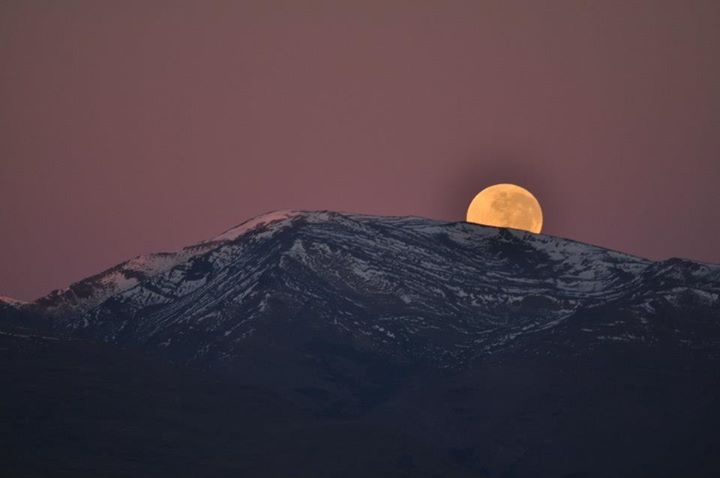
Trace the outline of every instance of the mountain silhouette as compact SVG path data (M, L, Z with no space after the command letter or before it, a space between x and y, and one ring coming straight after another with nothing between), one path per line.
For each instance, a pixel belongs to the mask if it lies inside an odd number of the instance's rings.
M679 259L653 261L561 238L459 222L451 223L415 217L382 217L322 211L279 211L252 219L213 238L175 252L140 256L30 303L0 299L0 355L9 385L0 398L4 452L0 464L12 476L451 476L496 477L718 476L720 455L715 436L720 423L720 266Z

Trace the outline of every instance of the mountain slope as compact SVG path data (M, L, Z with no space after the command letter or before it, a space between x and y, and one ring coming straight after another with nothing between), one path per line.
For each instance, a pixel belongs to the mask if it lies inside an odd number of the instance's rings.
M412 217L381 217L322 212L291 211L256 218L198 245L156 259L133 260L33 303L0 307L0 354L9 385L0 396L0 419L13 445L0 470L27 476L95 476L99 466L106 476L364 476L599 477L719 476L720 456L716 436L720 423L720 266L675 259L656 262L564 239L462 223L447 223ZM54 469L38 468L38 463L54 463Z
M142 282L155 276L171 270L197 256L201 256L258 227L291 217L296 213L292 211L277 211L247 221L211 239L184 248L176 252L164 252L139 256L117 265L107 270L73 284L67 288L54 291L36 301L34 305L44 313L50 315L77 314L88 310L115 295L132 288Z
M293 324L347 339L358 347L396 356L400 359L429 361L442 366L459 366L470 359L522 341L524 337L558 327L572 317L599 316L582 331L591 342L616 341L651 343L667 337L677 342L692 341L692 347L707 347L706 334L696 334L680 319L671 326L647 319L691 307L710 310L720 309L720 268L678 260L654 262L559 238L461 223L445 223L417 218L386 218L318 212L270 216L273 220L254 219L256 227L188 248L151 273L133 271L134 283L105 296L95 291L103 287L90 283L90 296L104 299L81 302L57 320L58 325L84 337L164 349L170 356L189 361L226 361L235 358L255 335L277 336L280 324ZM51 301L48 297L37 302L41 307ZM613 318L597 312L611 309ZM716 332L717 322L705 324ZM129 262L119 268L127 274Z

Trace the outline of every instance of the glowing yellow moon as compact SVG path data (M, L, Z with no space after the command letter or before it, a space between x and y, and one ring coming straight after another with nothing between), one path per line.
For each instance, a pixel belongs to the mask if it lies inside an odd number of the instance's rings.
M513 228L538 233L542 230L543 218L542 210L538 201L528 190L513 184L497 184L486 188L476 195L469 205L467 213L467 222L499 227Z

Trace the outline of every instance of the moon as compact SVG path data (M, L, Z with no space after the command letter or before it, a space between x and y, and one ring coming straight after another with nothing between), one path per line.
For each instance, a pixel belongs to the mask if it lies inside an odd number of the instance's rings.
M538 200L527 190L517 185L504 183L490 186L484 189L475 196L468 207L466 221L484 225L517 229L537 233L541 233L543 222L543 214Z

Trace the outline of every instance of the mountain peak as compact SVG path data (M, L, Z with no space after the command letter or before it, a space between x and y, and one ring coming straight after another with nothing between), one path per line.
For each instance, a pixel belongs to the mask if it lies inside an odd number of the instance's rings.
M245 221L208 240L202 242L205 243L213 243L231 241L235 240L244 234L258 227L278 222L283 222L293 217L303 214L307 214L306 212L293 210L278 210L262 214Z
M175 253L142 256L74 285L59 295L35 303L45 311L59 311L57 324L82 335L111 342L143 344L189 361L235 360L258 340L274 342L296 326L299 334L341 336L362 346L393 355L456 366L474 357L520 342L522 337L566 326L577 327L592 309L611 307L618 314L636 318L631 340L656 341L659 333L646 318L648 311L690 301L703 309L719 305L717 275L720 268L680 268L561 238L459 222L451 223L416 217L388 217L332 212L333 211L276 211L253 218L213 238ZM599 337L625 337L608 333L618 327L610 323L585 327Z
M55 290L33 303L53 315L76 311L88 310L112 296L134 287L143 281L166 272L181 264L234 240L255 229L272 224L279 225L302 212L286 210L266 213L248 220L210 239L188 246L176 251L152 253L137 256L90 277L76 282L65 288Z

